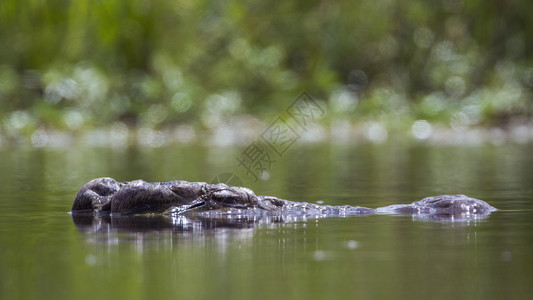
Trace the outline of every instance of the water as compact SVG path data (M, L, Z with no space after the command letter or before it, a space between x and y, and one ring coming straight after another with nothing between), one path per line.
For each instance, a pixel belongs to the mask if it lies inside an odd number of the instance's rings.
M134 222L134 227L116 223L112 226L104 221L88 227L77 225L68 213L77 190L93 177L110 176L120 180L142 179L153 181L179 179L208 181L221 172L239 172L235 158L243 150L239 148L216 149L194 146L177 146L158 149L143 148L113 149L102 148L63 150L45 149L0 149L0 299L118 299L176 298L193 299L322 299L326 298L491 299L530 299L533 295L533 172L533 145L516 145L461 147L444 147L388 144L383 146L361 145L298 145L273 164L267 181L256 181L240 172L241 181L259 194L273 195L287 199L337 205L346 204L376 207L397 203L409 203L430 195L463 193L483 200L500 209L484 220L452 223L429 222L406 216L375 215L358 217L315 219L283 223L255 222L226 224L216 220L200 229L197 225L176 222L174 227Z

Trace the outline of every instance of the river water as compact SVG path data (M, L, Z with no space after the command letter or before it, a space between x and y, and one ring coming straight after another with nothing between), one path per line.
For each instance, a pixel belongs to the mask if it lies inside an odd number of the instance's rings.
M155 299L160 298L203 299L391 299L532 299L533 292L533 145L428 146L415 144L353 145L297 145L270 162L267 173L257 180L240 165L237 159L243 154L243 148L214 148L195 146L171 146L160 148L102 148L48 149L0 148L0 299ZM499 209L486 218L465 222L437 222L403 216L380 215L296 220L196 221L178 218L161 221L128 219L115 223L103 220L76 221L68 214L76 193L83 184L95 177L110 176L122 181L142 178L148 181L167 181L177 179L209 181L220 173L236 173L242 183L259 194L271 195L290 200L336 205L349 204L375 208L395 203L410 203L426 196L461 193L484 200Z

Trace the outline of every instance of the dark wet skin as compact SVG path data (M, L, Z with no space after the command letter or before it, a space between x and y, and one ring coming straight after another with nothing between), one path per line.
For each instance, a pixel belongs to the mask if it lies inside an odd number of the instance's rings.
M486 216L496 209L483 201L463 195L448 195L429 197L410 204L397 204L375 209L357 206L332 206L290 201L270 196L257 196L249 189L241 187L230 187L224 184L209 184L202 182L189 182L180 180L168 182L146 182L142 180L138 180L127 182L118 182L111 178L97 178L84 185L77 194L71 212L72 214L123 215L157 214L166 215L200 215L205 217L235 214L244 215L268 215L285 214L299 216L333 216L383 214L408 214L426 217L450 218L479 217Z

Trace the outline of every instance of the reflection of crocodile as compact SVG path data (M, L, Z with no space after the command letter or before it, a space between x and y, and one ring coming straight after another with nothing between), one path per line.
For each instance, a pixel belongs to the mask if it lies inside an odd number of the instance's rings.
M111 178L98 178L89 182L81 188L76 197L71 211L73 215L85 214L96 215L131 215L150 214L194 216L205 218L217 218L225 216L239 216L243 217L284 215L294 217L321 217L355 215L364 215L380 213L385 214L410 214L425 218L460 220L476 219L487 215L496 209L483 201L462 195L428 197L411 204L392 205L375 209L356 206L331 206L285 200L269 196L257 196L249 189L241 187L230 187L224 184L209 184L201 182L174 181L149 183L142 180L138 180L127 182L118 182Z

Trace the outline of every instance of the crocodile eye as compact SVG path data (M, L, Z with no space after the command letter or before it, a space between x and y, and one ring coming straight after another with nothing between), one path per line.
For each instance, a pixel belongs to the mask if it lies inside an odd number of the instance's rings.
M245 195L231 189L220 189L222 190L217 190L211 193L211 200L216 201L220 206L239 208L243 208L247 207L248 201Z
M214 192L213 192L211 196L215 200L225 203L234 203L238 202L238 195L235 193L231 191L227 190L219 190Z
M442 208L448 208L452 206L452 203L451 203L447 201L443 201L439 203L437 203L437 207Z

